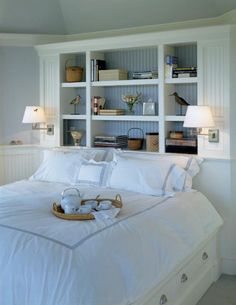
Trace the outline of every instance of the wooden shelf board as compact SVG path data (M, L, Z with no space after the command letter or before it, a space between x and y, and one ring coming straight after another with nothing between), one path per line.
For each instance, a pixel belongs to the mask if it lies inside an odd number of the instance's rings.
M124 86L141 85L158 85L159 81L158 79L135 79L131 80L119 80L103 81L99 81L93 82L91 83L93 87L98 87L115 86Z
M173 78L165 79L165 84L181 84L196 83L198 82L198 78L196 77L189 77L187 78Z
M84 120L86 119L86 115L77 115L67 114L63 114L62 117L62 119L73 120Z
M157 122L159 121L159 116L149 116L137 115L139 116L134 115L128 116L130 115L121 115L113 116L97 115L93 115L92 118L92 120L101 121L142 121L146 122L150 121Z
M63 82L61 85L61 87L66 88L85 88L86 86L86 82Z

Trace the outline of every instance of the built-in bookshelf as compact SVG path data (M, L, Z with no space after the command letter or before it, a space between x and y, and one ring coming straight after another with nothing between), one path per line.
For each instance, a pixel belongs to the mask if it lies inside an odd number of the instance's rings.
M165 68L166 60L166 56L174 54L182 65L196 65L197 60L196 55L196 42L190 45L165 45L163 57L161 63L158 55L159 47L155 46L103 50L99 52L90 52L89 54L79 53L61 55L60 61L61 65L61 78L60 93L61 115L63 125L61 145L74 145L69 131L76 129L81 130L83 134L81 145L93 146L94 137L97 135L104 135L115 136L127 134L128 130L133 127L141 128L145 134L152 132L159 132L160 127L159 116L159 104L164 104L164 118L160 121L164 122L164 136L162 136L160 150L165 151L164 138L168 137L169 132L175 130L183 130L183 123L186 107L181 107L175 103L174 97L168 96L175 91L181 96L188 100L190 104L197 104L197 77L173 78L159 75L159 66L161 65ZM100 96L106 99L104 109L123 109L127 110L127 105L122 101L121 94L130 94L134 95L138 93L142 93L141 101L134 106L134 115L93 115L91 100L94 96ZM98 71L95 73L94 62L101 62L107 69L127 71L127 79L123 80L99 80ZM83 68L83 80L80 82L65 82L65 73L64 64L69 61L74 62ZM143 103L148 101L155 103L155 114L148 116L143 114ZM141 71L155 71L155 78L149 78L133 79L133 73ZM73 107L69 104L69 100L74 98L77 94L81 97L81 103L76 106L76 112L73 113ZM159 88L161 81L162 85L161 92Z
M44 99L41 105L48 105L48 109L54 109L53 114L49 113L49 118L56 123L55 129L54 144L59 145L73 145L68 131L76 129L81 130L83 134L81 145L92 147L95 135L104 134L113 136L127 134L129 129L135 127L141 128L144 133L159 132L159 152L165 153L165 141L173 131L182 131L185 137L189 136L188 130L182 127L187 107L177 104L172 94L176 92L191 105L204 104L213 105L213 112L222 108L214 107L215 103L220 104L223 97L213 94L217 88L221 88L219 93L224 91L223 73L216 78L212 78L222 66L223 60L221 49L225 47L224 43L219 41L216 45L207 44L205 37L206 31L213 32L215 36L224 37L217 29L199 29L195 31L174 31L159 33L154 33L108 38L69 42L47 45L38 47L41 60L47 69L41 69L41 76L45 84L51 83L51 87L42 85ZM123 94L133 94L142 93L142 101L135 106L133 115L128 114L120 115L94 115L92 108L93 97L105 97L104 109L128 109L121 98ZM100 80L92 78L93 69L92 65L95 60L104 61L106 70L127 71L127 79ZM178 68L193 68L194 76L183 73L178 77L166 76L166 56L178 57ZM66 82L65 71L69 58L71 65L83 67L83 75L81 81ZM155 106L155 112L150 115L143 115L143 107L142 102L152 101ZM153 71L154 78L133 79L133 75L144 75L145 70L149 76ZM69 102L79 95L82 102L75 107ZM43 142L52 142L52 138L44 137ZM204 141L205 149L209 145ZM217 149L221 152L220 144Z

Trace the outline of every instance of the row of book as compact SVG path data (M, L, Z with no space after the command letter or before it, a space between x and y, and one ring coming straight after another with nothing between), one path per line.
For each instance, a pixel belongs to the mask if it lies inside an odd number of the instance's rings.
M128 144L128 139L127 135L110 136L102 135L98 135L94 137L94 146L97 147L103 147L120 148L127 148Z
M106 70L106 62L105 60L95 59L91 59L91 81L99 81L99 71L102 70ZM131 74L131 78L134 79L157 79L158 77L158 71L154 70L150 71L144 71L132 72Z
M99 70L105 70L106 68L106 62L105 60L95 59L91 59L91 81L99 81Z
M178 58L177 56L167 55L166 58L165 77L168 78L195 77L197 77L197 67L178 67ZM106 62L105 60L95 59L91 59L91 81L99 81L99 70L106 70ZM132 79L157 79L158 77L158 71L154 70L152 71L142 71L132 72L131 75Z

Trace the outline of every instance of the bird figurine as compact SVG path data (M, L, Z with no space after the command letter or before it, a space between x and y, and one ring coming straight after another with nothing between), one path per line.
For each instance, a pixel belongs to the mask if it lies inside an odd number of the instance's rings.
M76 112L76 105L77 105L81 102L81 98L80 95L78 95L69 102L71 103L69 104L74 105L74 114L80 114Z
M169 95L170 96L174 96L175 98L175 102L180 105L180 115L184 115L182 113L182 106L188 106L189 104L185 99L179 96L177 92L175 92Z

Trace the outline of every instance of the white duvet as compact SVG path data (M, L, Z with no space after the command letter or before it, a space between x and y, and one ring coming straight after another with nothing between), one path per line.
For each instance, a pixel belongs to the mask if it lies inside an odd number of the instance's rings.
M87 198L95 197L99 194L103 197L114 198L117 193L121 194L124 205L119 214L115 219L85 221L69 221L56 218L51 212L52 202L60 200L60 192L67 186L63 184L47 183L32 181L23 181L0 187L0 305L126 305L134 303L154 288L177 266L181 263L209 236L222 224L222 220L207 199L199 192L178 193L173 197L167 198L151 196L111 189L80 188Z

